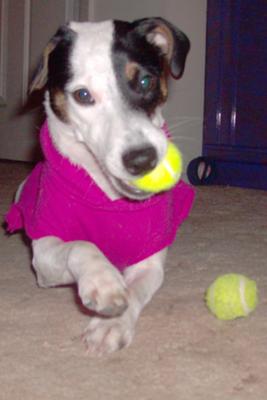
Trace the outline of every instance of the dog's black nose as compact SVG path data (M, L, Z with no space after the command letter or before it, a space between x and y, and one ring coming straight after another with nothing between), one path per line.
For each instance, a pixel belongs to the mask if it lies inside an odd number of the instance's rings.
M123 159L123 163L128 172L132 175L139 175L144 174L152 170L157 164L158 160L157 153L154 147L150 146L145 147L132 149L124 153L122 159Z

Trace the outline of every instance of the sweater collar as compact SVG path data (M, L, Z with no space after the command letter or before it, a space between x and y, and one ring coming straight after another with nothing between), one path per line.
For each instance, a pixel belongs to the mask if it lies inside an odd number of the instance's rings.
M79 201L85 202L97 207L110 208L125 210L147 207L154 204L159 201L162 196L165 196L166 193L159 194L142 201L137 201L126 198L120 198L116 200L111 200L99 187L93 179L84 168L83 168L71 163L69 159L62 155L55 146L52 140L47 121L45 121L40 131L40 141L44 157L44 162L50 173L60 179L62 185L70 190L72 195L75 195ZM166 124L162 129L167 136L169 135Z

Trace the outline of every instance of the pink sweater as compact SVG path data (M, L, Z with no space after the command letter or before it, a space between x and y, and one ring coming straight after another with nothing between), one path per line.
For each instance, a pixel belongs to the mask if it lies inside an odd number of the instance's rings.
M9 233L23 228L31 239L36 239L48 236L56 236L65 241L83 240L93 242L120 271L150 256L168 246L174 241L178 227L188 215L194 198L194 192L192 188L181 180L172 190L154 196L144 201L134 201L124 198L112 201L103 192L85 170L74 165L59 153L53 144L50 136L47 123L41 128L40 137L44 160L36 165L25 184L18 203L12 205L6 217Z

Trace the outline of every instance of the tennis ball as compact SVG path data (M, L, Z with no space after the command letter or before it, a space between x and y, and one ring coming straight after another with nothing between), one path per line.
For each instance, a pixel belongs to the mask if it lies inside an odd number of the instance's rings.
M162 160L152 171L145 175L133 181L132 184L136 187L146 192L155 193L167 190L174 186L178 181L181 175L182 171L182 156L180 152L177 148L172 142L168 142L167 150L165 156Z
M258 298L256 282L243 275L231 273L225 275L219 276L211 285L207 290L205 298L207 306L212 313L220 320L231 320L240 317L245 317L256 308L258 302Z

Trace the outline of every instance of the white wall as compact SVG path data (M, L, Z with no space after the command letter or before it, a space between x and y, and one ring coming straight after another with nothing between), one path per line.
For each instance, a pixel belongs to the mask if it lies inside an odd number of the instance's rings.
M204 92L205 39L206 19L206 0L96 0L91 3L91 19L98 21L111 18L118 19L132 20L138 18L153 16L160 16L169 20L186 33L190 39L191 43L191 48L184 75L180 81L174 81L171 85L170 96L168 104L164 111L164 115L174 136L176 142L182 150L184 157L185 167L189 161L197 156L201 155L202 145L202 135Z

